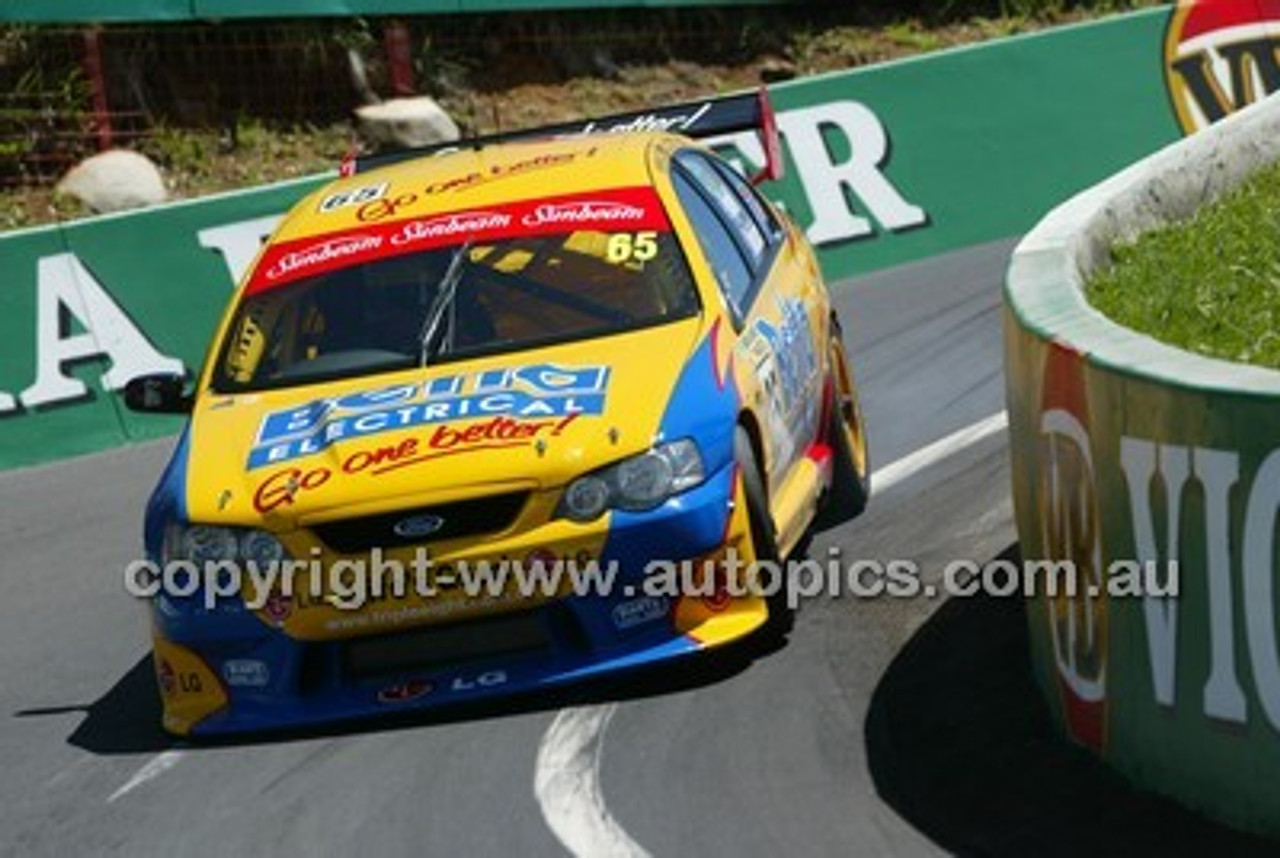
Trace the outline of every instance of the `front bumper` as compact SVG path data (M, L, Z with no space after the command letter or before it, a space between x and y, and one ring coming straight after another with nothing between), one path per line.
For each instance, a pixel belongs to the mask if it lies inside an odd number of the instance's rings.
M768 617L763 598L726 599L699 577L694 591L656 593L643 585L646 568L653 560L713 562L731 548L744 563L752 559L745 505L733 466L715 473L705 484L644 513L613 513L601 521L600 565L616 569L611 587L550 598L506 598L480 616L351 632L358 624L326 636L299 637L240 606L215 613L179 609L172 602L153 609L155 656L167 730L181 735L212 735L321 724L408 709L428 708L546 688L673 658L733 641L759 628ZM379 616L395 616L395 604L382 603Z

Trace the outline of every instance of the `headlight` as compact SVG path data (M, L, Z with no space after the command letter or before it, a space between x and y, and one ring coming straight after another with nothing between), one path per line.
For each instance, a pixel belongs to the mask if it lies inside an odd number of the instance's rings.
M227 560L234 561L238 558L238 543L235 533L226 528L209 526L195 525L184 529L179 538L180 559L185 559L200 564Z
M254 529L248 529L241 533L239 541L239 555L242 560L255 563L261 568L273 563L279 563L286 558L287 553L281 542L273 535L265 531Z
M696 446L691 439L683 439L661 445L608 467L576 479L567 486L560 505L559 515L581 522L593 520L610 508L632 511L652 509L674 495L700 484L705 478L702 462Z
M615 468L615 476L619 505L626 507L648 507L659 503L669 495L672 478L672 466L664 456L654 452L650 452L624 461Z
M288 551L272 533L253 528L235 528L211 525L174 523L166 534L163 562L186 560L199 564L213 563L223 561L252 561L261 566L286 559Z
M567 487L562 502L563 514L574 520L585 521L596 518L608 507L610 492L607 483L598 477L589 475L575 480Z

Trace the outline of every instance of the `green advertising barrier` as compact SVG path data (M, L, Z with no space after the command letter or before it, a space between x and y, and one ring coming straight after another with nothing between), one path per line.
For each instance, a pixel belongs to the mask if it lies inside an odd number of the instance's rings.
M822 249L828 276L842 277L1024 232L1049 206L1180 136L1161 74L1162 41L1169 10L1160 10L902 61L860 72L818 78L775 90L780 111L808 106L821 118L824 104L832 118L822 118L822 142L780 120L793 154L801 148L799 168L791 170L781 197L806 201L793 212ZM843 180L834 194L834 181L812 181L823 160L840 164L827 175ZM889 188L875 187L875 175L884 175ZM897 204L891 191L916 212Z
M1180 135L1161 74L1168 9L1157 10L890 64L779 85L773 91L786 150L787 176L767 190L807 229L831 280L1022 232L1048 205ZM265 221L323 180L317 179L53 228L0 235L0 467L39 462L173 430L174 422L123 414L116 395L126 375L183 364L194 373L232 283L230 271L253 255ZM752 170L764 160L757 140L750 134L720 140L724 152Z
M1027 603L1036 678L1060 727L1135 782L1225 821L1272 836L1280 836L1280 597L1276 587L1280 566L1280 372L1198 357L1121 328L1086 305L1083 280L1108 261L1111 244L1158 224L1187 216L1264 164L1280 160L1280 99L1279 95L1163 151L1055 210L1022 242L1011 261L1006 290L1006 376L1015 514L1024 559L1033 561L1037 595Z
M242 270L283 211L321 180L309 179L254 191L0 236L0 350L0 467L39 462L97 450L127 441L171 434L181 427L179 419L137 415L125 410L118 393L133 375L165 370L198 370L219 316L228 302L234 282L232 270Z

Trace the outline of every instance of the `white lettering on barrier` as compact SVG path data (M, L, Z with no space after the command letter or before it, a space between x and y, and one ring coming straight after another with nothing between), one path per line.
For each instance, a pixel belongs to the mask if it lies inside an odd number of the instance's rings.
M238 283L246 274L266 239L283 219L283 215L271 215L202 230L197 233L197 240L202 247L212 250L220 254L229 271L232 283Z
M889 133L872 110L857 101L844 100L781 112L777 117L779 130L788 143L794 165L814 218L807 231L808 239L818 246L875 234L870 220L854 213L847 197L851 194L881 226L893 232L927 224L928 216L924 209L907 201L882 171L889 151ZM747 160L758 166L766 159L756 132L742 132L708 139L709 146L734 148ZM851 154L847 160L835 162L823 136L832 130L847 138ZM727 159L743 174L751 172L730 155Z
M111 359L112 367L102 374L100 381L104 391L120 390L132 377L155 372L183 373L183 362L157 351L96 279L71 252L40 258L37 269L37 376L35 382L18 395L23 406L32 407L81 398L88 393L86 385L79 379L63 374L64 363L102 356ZM83 330L78 333L63 335L63 310L71 315ZM6 397L0 408L11 410L15 407L12 397Z
M1269 455L1258 470L1249 497L1245 519L1243 544L1245 624L1254 679L1260 704L1272 727L1280 731L1280 659L1277 654L1277 637L1274 590L1277 517L1280 513L1280 448Z
M846 190L864 204L869 214L885 228L895 232L927 223L927 215L923 209L906 201L881 170L889 151L889 138L884 126L873 112L864 105L853 101L839 101L785 112L778 116L779 128L787 139L804 191L814 215L814 222L808 227L808 237L816 246L872 234L873 229L868 219L854 214L849 207ZM850 157L839 164L833 161L824 136L827 129L837 130L847 138L850 148Z
M1204 489L1206 523L1206 556L1209 590L1211 665L1210 674L1203 690L1203 705L1205 713L1212 717L1239 722L1246 720L1246 701L1237 675L1234 640L1235 619L1233 607L1229 531L1229 492L1239 479L1239 457L1234 452L1195 448L1191 454L1193 470Z
M1238 559L1231 551L1232 526L1230 500L1240 476L1240 455L1233 451L1159 444L1148 439L1121 438L1121 463L1128 487L1136 553L1141 561L1177 562L1180 536L1185 526L1181 519L1183 493L1193 475L1203 489L1205 561L1208 609L1209 673L1202 690L1202 710L1207 717L1242 724L1248 721L1248 704L1237 668L1235 597L1231 565L1238 560L1241 570L1245 641L1259 705L1271 726L1280 731L1280 662L1274 597L1275 555L1275 530L1280 509L1280 449L1272 452L1257 471L1245 505L1241 547ZM1163 706L1174 706L1178 631L1178 601L1147 596L1143 602L1155 700ZM1153 504L1153 492L1163 486L1163 504ZM1156 529L1164 534L1163 552L1156 542ZM1163 509L1164 522L1155 521L1155 508Z
M1164 557L1157 549L1150 503L1152 478L1157 472L1157 447L1150 442L1124 437L1121 441L1121 462L1129 487L1132 528L1137 556L1140 562L1152 561L1173 563L1179 561L1179 530L1182 490L1189 471L1187 450L1179 448L1163 451L1161 477L1166 490L1165 510L1167 515ZM1176 689L1176 653L1178 602L1173 599L1143 598L1143 610L1147 631L1147 640L1155 699L1163 706L1174 705Z

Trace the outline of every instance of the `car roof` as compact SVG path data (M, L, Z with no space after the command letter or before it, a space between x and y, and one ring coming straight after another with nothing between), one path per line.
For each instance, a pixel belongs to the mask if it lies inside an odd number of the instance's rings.
M380 208L382 221L399 220L426 214L455 211L520 200L652 185L649 152L658 139L681 139L662 133L623 133L579 138L510 142L426 156L342 178L312 194L290 212L273 238L273 243L357 228L369 223L371 209ZM385 203L395 203L394 213L386 213ZM361 200L374 200L370 209Z

